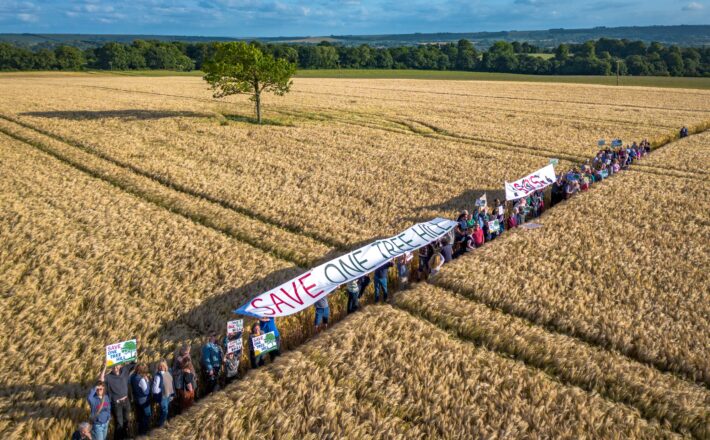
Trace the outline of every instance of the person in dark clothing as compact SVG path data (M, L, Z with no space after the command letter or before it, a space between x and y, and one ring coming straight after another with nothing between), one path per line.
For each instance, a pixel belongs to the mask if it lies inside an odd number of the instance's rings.
M367 275L364 275L358 279L359 291L358 297L360 298L364 295L367 288L371 283L372 282L371 278Z
M688 136L688 128L684 126L684 127L681 128L680 133L680 138L683 138Z
M135 362L124 365L113 365L111 370L107 375L105 370L101 373L100 380L104 383L109 398L115 425L114 435L114 439L119 440L127 438L128 432L128 421L130 410L130 403L128 397L128 387L130 375L136 364Z
M420 248L418 252L419 263L418 268L418 274L420 280L425 278L429 271L429 266L430 260L434 253L434 247L430 244Z
M375 303L379 302L380 293L382 292L383 302L387 302L388 296L387 284L388 274L388 269L394 266L393 261L389 261L378 268L374 271L374 287L375 285L374 301Z
M223 361L223 355L222 350L217 343L216 334L213 334L208 337L206 344L202 347L202 355L201 359L206 387L205 394L208 394L215 390L217 384Z
M359 308L359 292L360 294L359 280L354 280L346 284L346 291L348 296L347 309L348 314L352 313Z
M194 367L190 359L188 358L182 360L180 367L175 377L174 385L178 400L180 412L184 412L191 407L194 401L196 390L196 378L194 372Z
M258 322L253 324L251 330L251 334L249 338L249 355L252 369L255 369L265 364L264 356L265 355L261 354L257 356L255 353L255 349L253 339L254 338L262 335L261 327Z
M140 435L147 434L149 429L152 412L150 402L150 380L148 367L144 364L140 364L136 368L133 374L130 378L131 388L133 395L138 422L138 430Z
M91 425L86 422L81 422L78 426L76 431L71 435L71 440L92 440L91 429Z

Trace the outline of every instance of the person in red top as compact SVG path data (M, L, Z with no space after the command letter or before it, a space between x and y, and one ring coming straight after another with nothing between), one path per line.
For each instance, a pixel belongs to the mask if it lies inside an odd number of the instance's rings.
M484 243L484 232L483 230L478 223L476 223L474 228L473 237L473 241L476 247L481 247Z
M508 219L508 229L512 229L518 226L517 217L518 211L517 213L517 208L515 208L513 214Z

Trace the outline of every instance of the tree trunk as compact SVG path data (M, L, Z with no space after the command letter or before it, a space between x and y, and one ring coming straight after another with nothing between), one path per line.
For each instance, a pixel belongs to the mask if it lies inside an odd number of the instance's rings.
M261 112L261 106L260 95L261 91L257 82L254 84L254 88L255 86L254 95L256 109L257 123L260 124L262 123Z

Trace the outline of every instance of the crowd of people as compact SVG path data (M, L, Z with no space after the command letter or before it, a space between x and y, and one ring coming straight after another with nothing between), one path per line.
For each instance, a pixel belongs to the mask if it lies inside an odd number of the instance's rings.
M187 410L194 402L198 389L198 379L191 356L191 345L185 344L175 353L171 369L164 358L156 364L152 373L146 363L134 363L112 366L108 373L105 368L87 397L90 409L90 420L78 425L72 440L103 440L108 436L110 419L114 420L114 439L127 438L129 433L129 414L135 414L138 434L146 434L153 423L159 428L173 415ZM513 229L542 214L545 209L545 197L543 191L536 191L515 201L502 202L496 198L491 207L486 203L478 203L469 210L462 210L456 220L456 226L450 233L418 250L414 273L419 281L438 274L443 265L496 239L508 229ZM650 144L647 140L622 147L617 139L610 147L600 149L594 158L565 172L558 173L556 181L551 185L551 206L589 189L592 185L626 169L650 152ZM203 395L209 394L237 378L241 353L227 353L227 337L219 345L216 333L207 337L201 351L201 378ZM369 284L374 283L374 302L388 302L388 280L391 268L396 267L396 276L401 285L408 282L414 257L410 252L375 268L372 278L367 274L346 284L347 314L356 312ZM280 353L281 339L275 318L261 318L251 326L248 341L249 358L252 370L265 365L266 355L273 361ZM325 296L315 303L314 327L316 332L327 328L330 316L329 300ZM254 339L270 332L275 333L276 350L257 354ZM687 128L683 127L681 137L687 136Z

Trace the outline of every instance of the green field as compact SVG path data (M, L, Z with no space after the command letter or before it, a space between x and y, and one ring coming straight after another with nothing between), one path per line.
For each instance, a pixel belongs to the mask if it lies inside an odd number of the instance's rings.
M310 69L297 71L296 77L305 78L386 79L457 80L547 82L592 84L616 86L616 76L531 75L500 73L456 71L410 70L362 69ZM710 89L710 78L702 77L655 77L621 76L619 85L626 86L633 86L700 89ZM100 75L116 75L153 77L172 76L200 76L204 74L200 71L183 72L159 70L138 70L134 71L88 71L83 74ZM42 75L49 72L7 72L0 75Z

